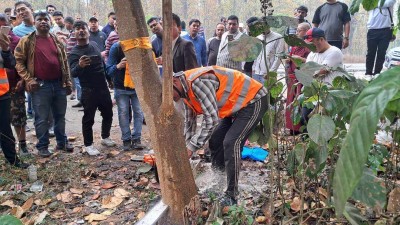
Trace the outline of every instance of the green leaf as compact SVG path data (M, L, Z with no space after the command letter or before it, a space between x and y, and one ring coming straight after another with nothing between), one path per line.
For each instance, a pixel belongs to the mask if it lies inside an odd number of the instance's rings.
M378 122L387 104L400 89L400 67L396 67L382 73L379 77L371 82L360 94L354 104L352 114L350 120L350 127L342 145L335 171L333 183L333 191L335 202L335 207L337 215L343 214L345 204L359 182L360 181L374 136Z
M260 128L260 125L257 125L255 129L250 133L249 138L248 138L250 142L257 142L262 134L262 128Z
M327 92L331 93L330 94L336 97L341 98L348 98L352 97L358 93L350 91L344 90L331 90Z
M353 15L359 11L360 3L361 5L362 0L353 0L350 6L349 11L351 15Z
M295 75L297 79L302 84L303 84L304 87L309 87L312 83L313 79L312 75L307 74L307 73L297 69L295 71Z
M298 58L294 58L289 56L289 58L293 61L296 66L297 67L301 67L303 63L302 59Z
M266 21L260 19L253 22L248 25L249 28L249 32L250 36L255 37L259 36L260 35L266 31L271 29L270 28L270 27Z
M232 60L242 62L244 61L249 62L254 61L259 55L262 49L262 42L257 38L246 35L242 35L238 40L230 41L228 44L228 49L229 53L232 58Z
M284 86L282 82L279 82L275 84L270 90L271 96L272 98L276 98L280 95L283 90Z
M330 138L334 135L335 129L335 125L333 120L329 117L317 114L313 116L312 116L309 121L307 125L307 129L310 137L314 142L320 145L326 145Z
M386 190L384 180L376 177L370 169L366 168L364 171L363 175L353 193L352 196L353 199L360 201L370 207L376 209L383 209L386 203Z
M294 151L295 155L295 157L297 161L300 165L304 163L304 161L306 154L306 150L304 145L305 145L304 143L300 143L296 145L293 151Z
M297 27L299 23L297 18L286 16L268 16L264 18L269 26L274 28L289 27Z
M4 216L0 216L0 224L3 225L23 225L23 223L17 218L11 215L2 215Z
M305 47L314 52L316 51L316 49L315 45L307 43L302 39L299 38L295 35L285 35L284 38L285 42L290 46L292 46Z
M378 6L378 4L379 0L362 0L362 4L364 9L367 11L368 11L372 10Z
M367 217L366 219L363 215L362 217L360 210L353 205L349 203L346 203L345 209L343 213L347 220L353 225L367 225Z

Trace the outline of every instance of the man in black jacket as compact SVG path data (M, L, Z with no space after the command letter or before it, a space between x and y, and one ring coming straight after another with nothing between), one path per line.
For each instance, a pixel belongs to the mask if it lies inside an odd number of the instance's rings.
M95 113L98 108L103 118L102 123L101 135L102 139L101 143L108 147L116 146L115 142L110 139L110 131L112 123L113 112L112 111L112 102L109 90L106 81L106 76L104 62L97 44L89 41L89 29L87 24L81 20L74 23L74 30L77 44L71 51L68 59L71 70L71 75L74 77L78 77L82 88L82 93L81 100L84 110L84 115L82 119L82 129L84 140L85 150L90 155L97 155L100 153L93 145L93 128Z

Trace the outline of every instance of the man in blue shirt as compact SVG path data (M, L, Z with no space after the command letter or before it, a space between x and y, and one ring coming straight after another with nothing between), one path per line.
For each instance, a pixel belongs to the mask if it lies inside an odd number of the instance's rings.
M198 19L191 19L189 23L189 32L188 34L183 36L184 39L191 41L194 45L196 54L197 62L199 66L207 66L207 56L206 41L201 37L198 34L201 23Z
M107 24L102 30L102 33L103 31L106 35L106 39L108 37L111 32L115 30L114 23L116 19L116 16L114 12L110 12L108 15L108 20L109 20Z
M13 33L19 37L22 37L35 31L36 29L34 25L33 10L33 9L30 3L20 1L22 2L17 2L15 5L15 10L17 14L17 16L21 17L23 21L21 24L17 26L13 29Z

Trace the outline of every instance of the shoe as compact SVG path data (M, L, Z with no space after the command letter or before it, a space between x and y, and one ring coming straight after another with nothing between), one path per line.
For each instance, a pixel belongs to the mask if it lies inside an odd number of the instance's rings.
M131 141L130 140L128 141L123 141L123 144L122 149L123 151L127 151L131 150Z
M29 132L31 130L26 124L25 128L25 132Z
M11 163L9 163L15 167L19 168L24 169L28 168L30 165L26 163L24 163L19 160L17 162Z
M25 141L21 141L23 142L19 142L19 155L22 156L30 156L31 154L28 149Z
M56 149L56 150L61 151L69 152L73 152L74 148L74 146L72 144L68 143L67 142L65 146L58 146L57 144Z
M48 132L49 132L49 137L55 137L54 128L52 128L54 127L50 128Z
M76 98L75 94L71 94L70 99L71 100L77 99Z
M87 146L85 147L85 151L91 156L95 156L100 154L100 153L93 145L93 144L89 146Z
M29 113L27 113L27 119L33 119L33 114Z
M236 199L232 197L227 194L225 194L221 196L218 200L219 201L222 208L226 206L232 206L237 204L237 200Z
M116 143L108 137L109 138L106 138L101 140L101 144L108 147L112 147L116 146Z
M38 152L39 156L44 157L48 157L52 155L52 154L47 148L45 149L38 149Z
M146 146L142 144L141 143L140 139L136 140L132 140L131 148L134 149L141 150L145 148L146 148Z
M76 104L71 106L74 108L79 108L83 106L81 102L80 101Z

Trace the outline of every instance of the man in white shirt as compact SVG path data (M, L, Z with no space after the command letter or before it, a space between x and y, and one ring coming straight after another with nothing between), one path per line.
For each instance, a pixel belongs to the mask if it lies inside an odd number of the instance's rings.
M305 36L305 42L309 42L314 44L316 48L316 52L311 52L308 56L306 62L312 61L317 63L323 65L331 67L343 67L343 55L340 49L334 46L330 45L327 41L325 37L325 33L322 29L316 28L308 30ZM321 81L331 86L334 78L340 74L335 72L330 72L322 68L318 74Z
M386 0L382 7L377 7L372 10L368 11L369 15L367 26L368 30L367 37L367 44L366 67L366 75L373 75L378 74L381 72L385 58L386 51L389 45L392 35L391 25L393 22L393 8L396 1L394 0ZM380 6L380 3L377 5Z

